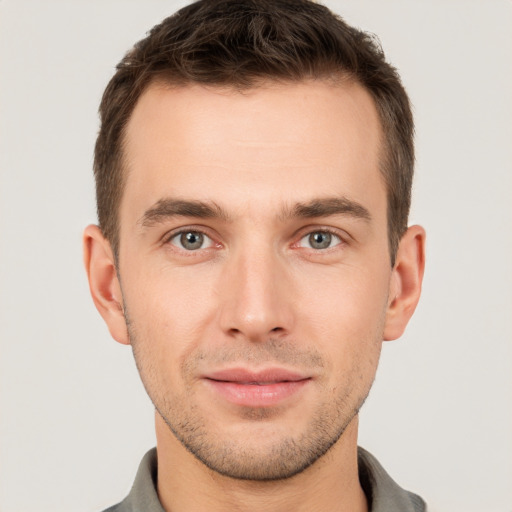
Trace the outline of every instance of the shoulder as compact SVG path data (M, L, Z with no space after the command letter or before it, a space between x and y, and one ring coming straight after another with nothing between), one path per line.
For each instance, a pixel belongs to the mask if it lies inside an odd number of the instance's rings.
M358 452L359 478L370 505L370 512L426 512L426 506L425 501L418 495L402 488L394 481L384 469L375 457L365 450L359 447Z
M159 501L156 489L157 473L157 456L156 451L153 447L143 458L140 464L134 483L128 496L121 502L103 511L104 512L164 512L162 507Z
M123 501L104 510L103 512L138 512L133 507L131 501L130 496L126 497Z
M119 504L112 506L107 509L106 509L102 512L127 512L130 510L125 508L122 505L122 503L119 503Z

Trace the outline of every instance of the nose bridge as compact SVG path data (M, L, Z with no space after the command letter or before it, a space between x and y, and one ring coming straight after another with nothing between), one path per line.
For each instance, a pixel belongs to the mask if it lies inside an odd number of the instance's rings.
M267 340L270 336L282 335L292 328L293 317L287 297L291 294L290 283L282 257L268 242L264 243L247 243L240 246L230 254L229 262L226 266L223 281L221 321L223 330L231 334L238 334L253 341Z

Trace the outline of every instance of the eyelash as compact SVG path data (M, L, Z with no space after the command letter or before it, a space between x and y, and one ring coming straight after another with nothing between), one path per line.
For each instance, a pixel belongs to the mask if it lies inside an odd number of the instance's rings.
M203 251L217 246L218 247L222 245L218 242L216 242L215 238L208 232L204 228L192 226L187 227L183 227L166 234L162 239L162 243L165 245L174 245L170 242L175 238L186 233L198 233L211 240L211 246L204 249L199 249L195 251L182 248L175 246L177 250L187 253L192 254L196 252Z
M293 244L294 246L298 246L303 239L316 233L326 233L332 236L338 238L339 242L332 246L324 249L317 249L305 247L303 248L305 249L314 251L316 253L326 252L331 250L338 246L342 245L346 245L346 237L342 236L339 231L326 227L315 227L317 228L307 230L302 232L298 241Z
M162 239L163 244L168 245L172 245L178 250L189 255L217 247L217 248L222 247L221 243L216 241L214 237L202 227L190 226L191 227L179 228L179 229L166 234ZM295 236L296 241L290 245L294 248L301 248L300 244L303 239L315 233L326 233L337 238L340 241L333 246L323 249L318 249L303 247L302 248L317 253L327 252L338 246L347 245L347 240L348 235L343 235L337 230L327 227L313 227L303 228L297 237ZM170 242L176 237L187 233L199 233L211 240L211 245L203 249L192 250L188 250L178 247Z

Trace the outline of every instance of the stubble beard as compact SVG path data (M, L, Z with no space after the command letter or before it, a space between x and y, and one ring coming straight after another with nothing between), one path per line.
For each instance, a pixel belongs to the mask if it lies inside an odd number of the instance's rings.
M326 390L326 400L315 409L315 413L299 435L281 435L271 443L266 443L264 449L253 439L238 439L212 431L204 412L193 401L193 390L189 387L181 394L167 394L158 381L158 374L150 358L145 353L149 345L138 338L131 322L127 321L128 330L136 364L147 392L160 416L184 448L207 467L219 474L235 479L254 481L267 481L291 478L307 469L328 452L331 447L339 441L347 427L358 413L370 390L375 372L370 379L364 379L360 365L355 365L345 388L334 397ZM222 360L254 362L292 362L296 360L307 361L307 365L321 366L325 364L322 357L314 351L298 354L294 343L270 339L265 345L258 345L258 349L240 350L235 353L224 354ZM279 416L279 409L241 408L241 417L252 422L272 422L272 415ZM187 375L194 372L197 362L209 357L219 360L219 354L199 353L189 359L182 369L183 382L188 382ZM354 383L363 380L367 381L367 385L354 392Z
M174 435L186 449L208 468L219 474L233 479L264 482L287 479L305 471L327 453L332 446L338 442L366 399L367 394L359 400L357 408L348 411L344 402L340 400L342 404L336 406L335 410L344 412L337 415L330 412L318 415L311 420L305 432L295 438L291 436L278 438L271 446L266 446L264 450L249 443L228 437L222 438L210 432L201 415L193 408L186 412L181 406L175 407L168 405L163 409L155 406L161 417ZM271 421L268 417L271 413L260 409L246 410L242 413L245 418L251 417L251 421Z

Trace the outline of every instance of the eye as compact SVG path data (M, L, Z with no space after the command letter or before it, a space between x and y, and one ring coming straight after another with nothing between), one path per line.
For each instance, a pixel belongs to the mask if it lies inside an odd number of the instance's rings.
M314 231L301 238L299 242L299 246L313 249L317 250L321 250L330 248L340 244L343 241L336 235L327 231Z
M191 230L189 231L183 231L178 233L174 235L169 239L169 243L170 243L181 249L188 251L195 251L201 249L205 249L211 247L213 243L212 239L200 231L195 231Z

